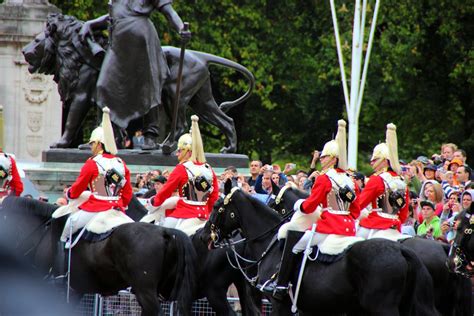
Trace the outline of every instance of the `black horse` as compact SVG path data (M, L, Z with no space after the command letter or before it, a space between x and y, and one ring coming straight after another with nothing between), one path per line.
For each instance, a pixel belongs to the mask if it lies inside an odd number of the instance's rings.
M401 243L415 252L428 270L433 281L436 309L443 315L472 315L471 308L470 282L456 275L449 272L445 264L450 246L446 244L430 240L416 237L403 240ZM306 199L309 195L308 193L289 186L284 187L281 189L274 185L273 191L276 198L271 201L269 206L275 210L282 216L289 217L293 210L293 206L298 199Z
M159 294L167 299L177 300L181 312L185 315L191 315L192 298L195 291L194 266L196 255L189 237L180 231L143 223L128 223L116 227L109 237L101 241L93 242L82 240L72 249L71 266L71 286L78 298L87 293L99 293L106 296L115 294L120 290L131 286L142 309L142 315L158 315L160 308ZM51 240L59 240L59 235L54 238L50 223L52 214L57 206L27 198L7 197L3 202L1 210L1 220L5 227L11 227L10 241L18 252L26 256L35 267L46 274L53 263L55 247ZM65 216L59 219L66 220Z
M474 208L472 203L470 208L461 212L458 218L457 223L456 235L452 244L448 258L446 263L450 271L468 279L474 277L474 239L472 236L474 229Z
M347 313L353 315L436 315L433 299L431 278L425 268L413 252L400 244L381 239L374 239L354 244L340 260L330 264L318 262L307 262L298 302L299 315L333 315L339 313ZM213 212L210 219L214 245L218 245L235 230L240 230L246 239L254 258L259 258L259 277L262 282L269 279L276 270L283 251L273 242L276 231L282 223L281 217L273 210L237 188L231 189L231 184L229 180L225 186L226 197L218 210ZM273 308L272 315L289 315L290 298L279 301L271 297Z
M217 316L218 315L237 315L227 300L227 291L230 285L234 284L237 289L242 310L242 315L247 315L252 316L260 314L261 296L259 292L249 286L242 274L235 267L239 266L235 259L235 254L229 250L221 249L214 251L209 251L208 246L208 239L210 232L210 225L207 223L204 228L197 231L191 238L195 250L197 254L196 268L197 272L197 282L198 286L194 298L197 299L206 297ZM133 220L138 221L148 212L137 199L133 198L128 206L127 213ZM237 256L246 253L245 244L236 245L236 250Z

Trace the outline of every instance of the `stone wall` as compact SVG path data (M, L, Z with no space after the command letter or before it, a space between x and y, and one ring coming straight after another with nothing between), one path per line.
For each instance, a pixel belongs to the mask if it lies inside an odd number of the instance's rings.
M59 12L59 9L44 0L8 0L0 6L0 103L4 108L3 112L4 118L4 151L14 153L19 161L41 161L41 151L47 149L51 143L59 139L61 135L61 104L56 84L52 80L52 76L48 76L36 74L32 75L28 73L27 65L20 50L43 30L47 15L53 12Z

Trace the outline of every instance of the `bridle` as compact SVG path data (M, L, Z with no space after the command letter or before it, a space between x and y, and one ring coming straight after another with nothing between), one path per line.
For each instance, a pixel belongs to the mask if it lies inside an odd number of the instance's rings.
M472 238L472 235L474 231L474 215L466 212L465 217L467 219L469 219L469 224L464 228L462 237L460 237L461 241L458 245L456 242L457 237L451 246L448 259L451 255L454 250L454 257L447 260L452 260L454 264L453 272L467 278L471 278L474 274L474 269L471 263L474 259L468 253L464 252L468 245L468 241Z
M210 225L211 237L214 247L230 249L232 251L235 261L235 265L231 260L228 253L227 256L228 260L231 266L236 269L239 269L250 284L255 284L258 277L258 272L255 277L249 278L245 271L259 264L266 256L276 243L277 239L273 238L258 260L253 260L245 258L236 251L235 245L242 243L245 244L261 239L271 233L274 233L283 223L287 221L288 216L284 216L279 223L266 231L253 238L249 239L243 238L236 241L230 240L231 236L229 235L223 237L219 225L222 218L229 204L232 200L234 193L242 189L238 187L234 187L224 198L223 204L219 208L215 214L215 216L209 219ZM231 220L239 220L234 210L229 210L229 216ZM247 265L243 267L240 262L242 261Z
M280 204L283 200L283 196L285 192L289 189L292 189L296 187L292 182L287 182L281 189L274 201L275 205L275 206L279 206ZM287 210L283 206L281 210L279 213L287 218L290 216L294 213L294 210L292 208L287 214Z

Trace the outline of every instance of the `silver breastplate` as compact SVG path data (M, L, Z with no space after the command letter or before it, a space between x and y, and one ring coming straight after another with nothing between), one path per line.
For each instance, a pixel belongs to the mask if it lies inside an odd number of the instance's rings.
M188 177L188 181L182 188L182 195L185 201L190 202L197 202L206 203L209 198L210 193L213 191L213 175L211 167L206 163L201 165L197 165L192 162L188 161L184 165L186 169Z
M353 192L355 188L354 183L350 177L345 173L339 173L334 169L330 169L326 174L331 181L332 186L331 190L327 196L328 207L332 208L333 210L348 211L350 203L344 201L341 197L341 191L344 188L350 188Z
M101 155L97 155L97 156L93 158L98 168L99 173L98 177L94 179L93 187L90 190L100 196L105 196L109 197L113 196L117 196L126 183L125 174L125 167L121 159L117 157L111 158L106 158Z
M377 200L377 204L381 211L388 214L397 214L400 209L396 207L392 206L393 202L391 204L390 198L391 194L396 193L403 196L405 195L406 184L400 176L394 176L388 172L384 172L379 176L384 180L385 191Z

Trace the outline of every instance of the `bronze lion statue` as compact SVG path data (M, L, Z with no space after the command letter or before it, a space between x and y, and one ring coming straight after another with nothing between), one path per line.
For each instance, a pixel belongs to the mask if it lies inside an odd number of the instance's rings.
M96 85L108 40L101 33L94 36L96 42L83 43L78 36L83 23L74 17L60 14L50 14L47 19L46 27L36 38L24 47L22 52L29 65L29 73L40 73L53 75L63 104L62 136L59 141L51 145L52 148L70 148L74 146L82 130L82 126L89 110L95 106L94 98ZM244 66L224 58L202 52L187 50L185 54L181 87L181 93L176 132L176 139L187 130L185 109L188 104L202 120L215 126L224 134L227 140L227 145L220 150L225 153L234 153L237 148L237 138L234 122L225 112L244 101L251 95L255 82L252 73ZM233 101L224 102L218 105L215 100L212 93L209 67L211 63L231 68L243 74L249 83L249 88L241 97ZM172 113L173 106L172 102L175 98L175 91L180 50L176 47L164 46L163 50L166 56L171 75L164 84L163 104L166 113Z

